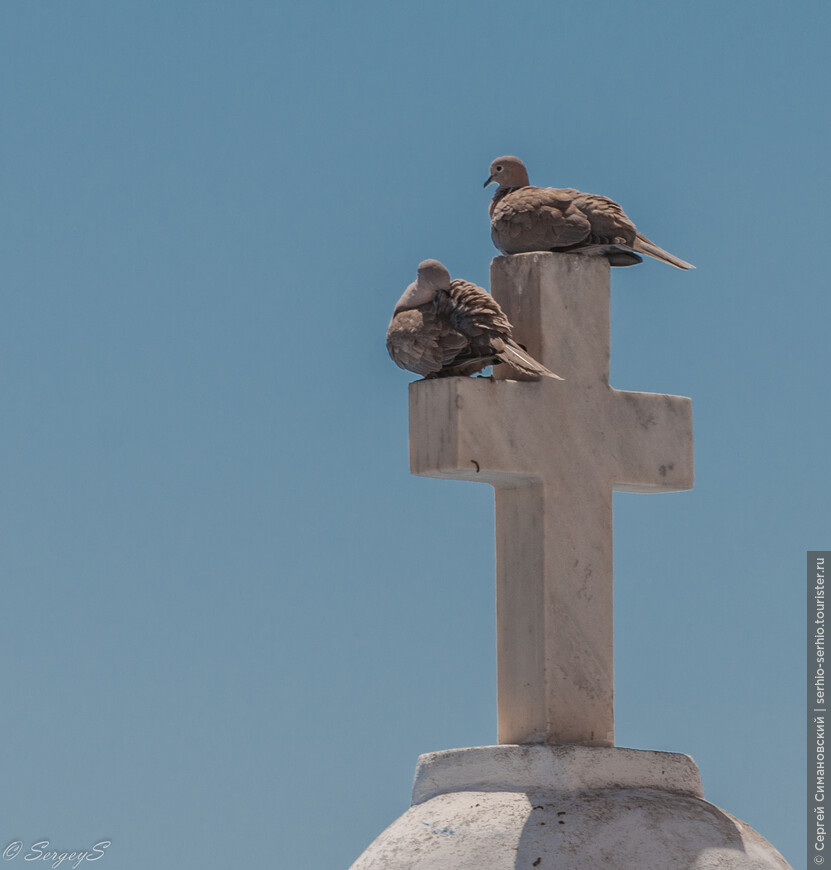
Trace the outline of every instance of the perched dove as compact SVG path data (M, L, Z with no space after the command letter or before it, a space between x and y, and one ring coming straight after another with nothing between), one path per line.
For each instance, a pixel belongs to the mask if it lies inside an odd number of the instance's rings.
M683 269L691 269L695 267L662 249L641 235L619 205L604 196L582 193L573 189L541 188L530 186L526 167L518 157L505 156L493 161L485 186L493 182L499 184L489 208L494 246L505 255L536 251L575 251L595 246L623 246ZM607 251L611 265L628 265L641 260L630 253L613 247Z
M409 286L396 305L386 336L387 348L394 362L400 367L428 378L473 374L492 364L503 363L524 374L562 379L537 362L511 338L512 327L496 301L482 288L463 280L451 280L448 270L437 260L425 260L419 264L416 281Z

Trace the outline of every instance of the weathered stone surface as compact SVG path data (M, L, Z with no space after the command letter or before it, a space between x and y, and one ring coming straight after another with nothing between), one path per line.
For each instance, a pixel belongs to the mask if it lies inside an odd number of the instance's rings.
M605 788L654 788L704 798L698 767L691 757L683 754L609 747L518 745L500 745L447 750L424 754L418 758L411 803L418 805L440 794L458 791L512 791L521 786L522 791L581 791Z
M540 745L481 747L422 755L416 773L413 806L376 839L352 866L352 870L581 870L603 867L609 870L785 870L789 867L780 854L753 829L702 799L697 767L689 756L615 748Z

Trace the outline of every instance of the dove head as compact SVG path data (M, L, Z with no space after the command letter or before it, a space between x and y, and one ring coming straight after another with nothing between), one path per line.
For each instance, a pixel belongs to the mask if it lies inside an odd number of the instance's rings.
M497 182L500 188L516 188L528 186L529 182L528 174L525 165L517 156L503 156L493 161L490 167L490 174L484 186L486 187L493 182Z
M414 309L432 301L437 290L450 290L450 276L448 271L438 260L426 260L419 263L416 282L411 283L396 305L393 316L402 311Z
M430 259L421 262L418 267L417 274L417 283L423 286L428 286L434 291L440 289L448 290L450 287L450 276L446 267L437 260Z

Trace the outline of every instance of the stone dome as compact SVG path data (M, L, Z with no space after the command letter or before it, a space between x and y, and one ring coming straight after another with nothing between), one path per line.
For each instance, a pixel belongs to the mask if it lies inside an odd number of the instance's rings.
M746 870L788 870L789 865L767 841L748 826L703 799L699 770L691 757L678 754L607 747L528 745L504 745L443 751L420 756L417 766L411 808L381 834L352 866L351 870L544 870Z

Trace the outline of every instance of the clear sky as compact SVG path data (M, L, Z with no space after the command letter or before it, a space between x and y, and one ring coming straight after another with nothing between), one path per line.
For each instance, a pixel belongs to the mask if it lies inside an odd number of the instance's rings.
M0 276L0 552L4 623L0 839L70 851L112 840L103 866L345 868L406 806L418 753L495 742L493 495L485 485L414 478L408 472L407 376L388 360L383 337L394 303L424 257L440 258L455 275L487 286L491 247L483 182L494 156L518 153L537 184L578 188L614 197L652 240L699 267L687 274L653 261L612 272L612 384L693 397L697 486L690 494L615 496L617 738L619 745L691 753L700 766L707 798L757 828L796 866L804 863L804 551L829 547L829 206L828 3L822 2L390 2L5 1L0 7Z

